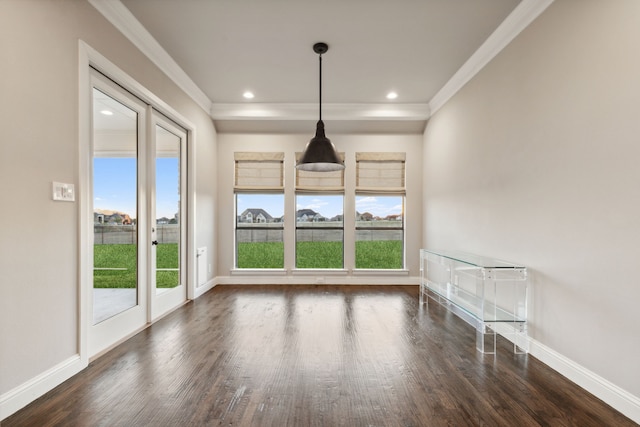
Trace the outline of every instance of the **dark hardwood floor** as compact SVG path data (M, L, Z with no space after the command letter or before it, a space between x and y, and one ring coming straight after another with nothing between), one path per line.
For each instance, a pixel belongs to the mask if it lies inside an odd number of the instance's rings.
M500 340L498 355L483 355L475 350L475 330L437 304L418 306L418 286L219 286L197 300L187 304L90 364L88 368L1 423L2 427L27 426L467 426L632 426L636 424L529 355L514 355L506 341Z

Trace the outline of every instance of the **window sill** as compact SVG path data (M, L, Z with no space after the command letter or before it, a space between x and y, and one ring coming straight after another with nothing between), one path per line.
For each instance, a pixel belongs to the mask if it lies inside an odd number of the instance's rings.
M234 269L230 270L230 275L259 276L285 276L289 274L296 276L315 276L319 275L328 276L345 276L350 273L354 276L409 276L409 270L403 269L354 269L350 271L346 269L293 269L289 270L285 269L254 269L249 268L245 269Z
M248 268L246 269L234 269L230 270L230 275L233 276L237 275L248 276L287 276L287 269L252 269Z
M355 269L351 271L353 276L369 276L373 275L378 276L409 276L409 270L403 269Z
M325 276L345 276L348 274L348 270L344 269L292 269L290 273L294 276L316 276L320 275Z

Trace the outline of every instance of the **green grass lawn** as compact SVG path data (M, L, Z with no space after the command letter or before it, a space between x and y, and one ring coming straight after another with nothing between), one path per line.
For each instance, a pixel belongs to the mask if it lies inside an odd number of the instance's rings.
M136 245L128 244L111 244L107 245L94 245L94 288L134 288L136 284ZM157 269L178 269L178 244L159 244L157 248ZM178 271L157 271L156 282L158 288L172 288L178 285Z
M94 288L134 288L136 284L136 245L128 244L94 245ZM356 246L356 268L369 269L402 269L402 241L357 241ZM343 268L343 242L299 242L296 255L296 268ZM284 247L282 242L266 242L262 243L238 243L238 268L284 268ZM178 269L178 244L159 244L157 248L157 269ZM171 288L178 285L178 270L171 271L157 271L156 280L158 288Z
M396 240L388 241L356 241L356 268L363 269L403 269L403 252L402 241Z
M343 268L343 242L298 242L296 250L296 268L330 268L339 269Z
M281 242L260 242L258 243L238 243L238 256L237 260L238 268L284 268L284 244Z
M402 269L402 241L357 241L356 246L356 268L369 269ZM296 268L343 268L343 242L299 242L296 257ZM284 268L284 247L282 242L267 242L263 243L238 243L238 268Z

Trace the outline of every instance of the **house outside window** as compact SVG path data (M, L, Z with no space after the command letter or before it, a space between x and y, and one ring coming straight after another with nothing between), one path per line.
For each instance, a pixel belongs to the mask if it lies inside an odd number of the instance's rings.
M236 213L235 230L236 268L257 269L265 269L284 268L284 190L283 167L284 153L278 152L234 152L235 164L234 191L235 191Z
M274 219L268 212L261 208L248 208L243 211L239 218L239 222L246 223L261 223L261 224L274 222Z
M405 153L356 153L356 206L355 269L404 269L404 230L405 176Z

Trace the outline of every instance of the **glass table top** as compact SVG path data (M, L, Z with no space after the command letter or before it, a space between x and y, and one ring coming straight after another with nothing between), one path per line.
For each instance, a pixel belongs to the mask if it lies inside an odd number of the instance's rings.
M442 251L436 250L421 249L423 252L443 257L481 268L502 269L523 269L527 267L515 264L505 261L488 257L457 251L446 250Z

